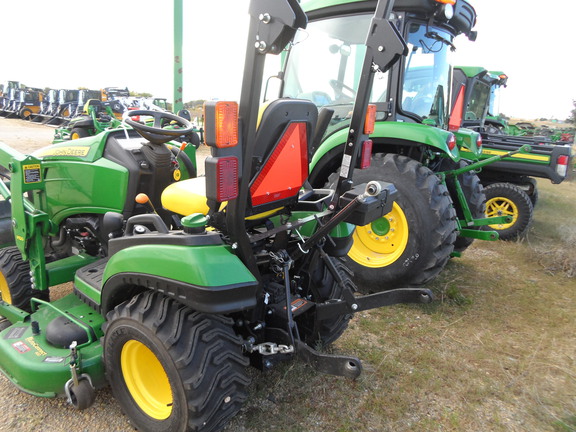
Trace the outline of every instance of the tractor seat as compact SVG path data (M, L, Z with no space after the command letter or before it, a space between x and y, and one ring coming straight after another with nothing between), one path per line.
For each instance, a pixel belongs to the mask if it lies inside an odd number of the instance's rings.
M162 206L166 209L180 215L189 215L195 213L201 213L205 215L209 212L209 208L206 203L206 177L197 177L174 183L165 188L161 196Z
M165 188L161 196L161 201L163 208L180 215L185 216L196 213L207 214L209 210L205 193L206 181L206 177L198 177L174 183ZM283 207L279 207L266 212L261 213L245 218L248 220L255 220L269 216L275 213ZM227 204L223 202L223 207Z
M281 208L298 202L299 192L308 177L309 143L317 121L318 112L316 107L310 100L280 99L269 104L264 111L256 134L254 151L251 162L252 166L247 215L249 219L256 219L275 212ZM164 208L180 215L189 215L193 213L206 214L209 210L206 201L206 178L194 178L171 184L162 193L161 201Z

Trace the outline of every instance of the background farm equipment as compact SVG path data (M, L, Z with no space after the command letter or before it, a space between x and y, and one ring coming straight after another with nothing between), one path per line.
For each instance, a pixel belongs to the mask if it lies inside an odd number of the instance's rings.
M71 140L95 135L106 130L120 127L122 122L116 118L115 114L111 107L111 102L102 102L96 99L91 99L86 102L82 115L73 118L64 126L60 127L55 130L54 143L56 143L67 140Z
M497 93L501 87L506 85L508 77L503 72L490 72L480 67L456 67L454 73L454 94L459 93L462 87L462 100L460 104L463 110L462 125L478 130L482 134L483 146L480 160L486 160L495 156L500 156L502 160L484 167L478 174L487 198L487 215L492 216L506 214L512 218L511 222L495 224L490 227L499 232L501 238L506 240L515 239L525 234L532 223L533 207L538 199L538 190L535 178L545 178L556 184L561 183L567 176L572 162L572 151L570 146L563 143L554 143L549 138L511 135L506 134L508 124L497 115L496 108ZM522 148L530 150L518 151ZM466 149L461 150L466 154Z

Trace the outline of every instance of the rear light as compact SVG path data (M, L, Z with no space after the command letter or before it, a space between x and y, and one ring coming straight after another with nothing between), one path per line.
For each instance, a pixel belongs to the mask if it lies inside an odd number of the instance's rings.
M223 148L235 147L239 143L238 136L238 105L236 102L214 101L204 103L205 133L206 144L212 147Z
M482 149L482 138L480 134L478 134L476 143L477 147L477 148L480 152Z
M456 0L436 0L436 2L444 4L448 4L453 5L456 3Z
M375 128L376 114L376 105L370 104L367 108L365 121L364 128L364 134L369 135L373 133L374 133Z
M567 173L567 170L569 161L569 157L565 155L562 155L557 158L557 164L556 171L560 176L565 177Z
M450 133L448 138L446 142L450 151L454 150L454 149L456 146L456 140L454 134Z
M205 163L206 175L207 179L206 186L206 194L207 198L221 203L227 201L237 198L238 194L238 159L232 155L227 157L208 157ZM215 178L215 182L209 181Z
M367 140L362 143L361 156L360 165L360 169L364 169L369 167L371 163L372 150L373 144L372 140Z

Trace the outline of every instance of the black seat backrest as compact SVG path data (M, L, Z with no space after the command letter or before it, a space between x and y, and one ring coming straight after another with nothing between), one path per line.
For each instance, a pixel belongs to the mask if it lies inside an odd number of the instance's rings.
M308 177L309 147L316 124L318 115L317 107L310 101L293 99L278 99L267 106L263 113L256 135L256 143L252 163L252 171L250 186L250 201L248 213L255 214L292 204L297 202L299 191Z

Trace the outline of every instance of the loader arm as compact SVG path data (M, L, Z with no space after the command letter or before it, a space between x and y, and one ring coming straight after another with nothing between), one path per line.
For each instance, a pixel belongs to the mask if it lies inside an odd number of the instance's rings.
M11 174L9 183L3 179L0 183L0 193L5 200L9 200L11 204L11 219L15 242L22 255L22 259L29 260L32 277L32 284L35 289L45 290L48 286L43 244L43 236L47 235L50 229L50 223L48 215L36 207L29 197L31 195L36 197L34 201L40 198L45 191L45 184L43 178L42 161L32 156L23 154L0 142L0 165L6 168Z

